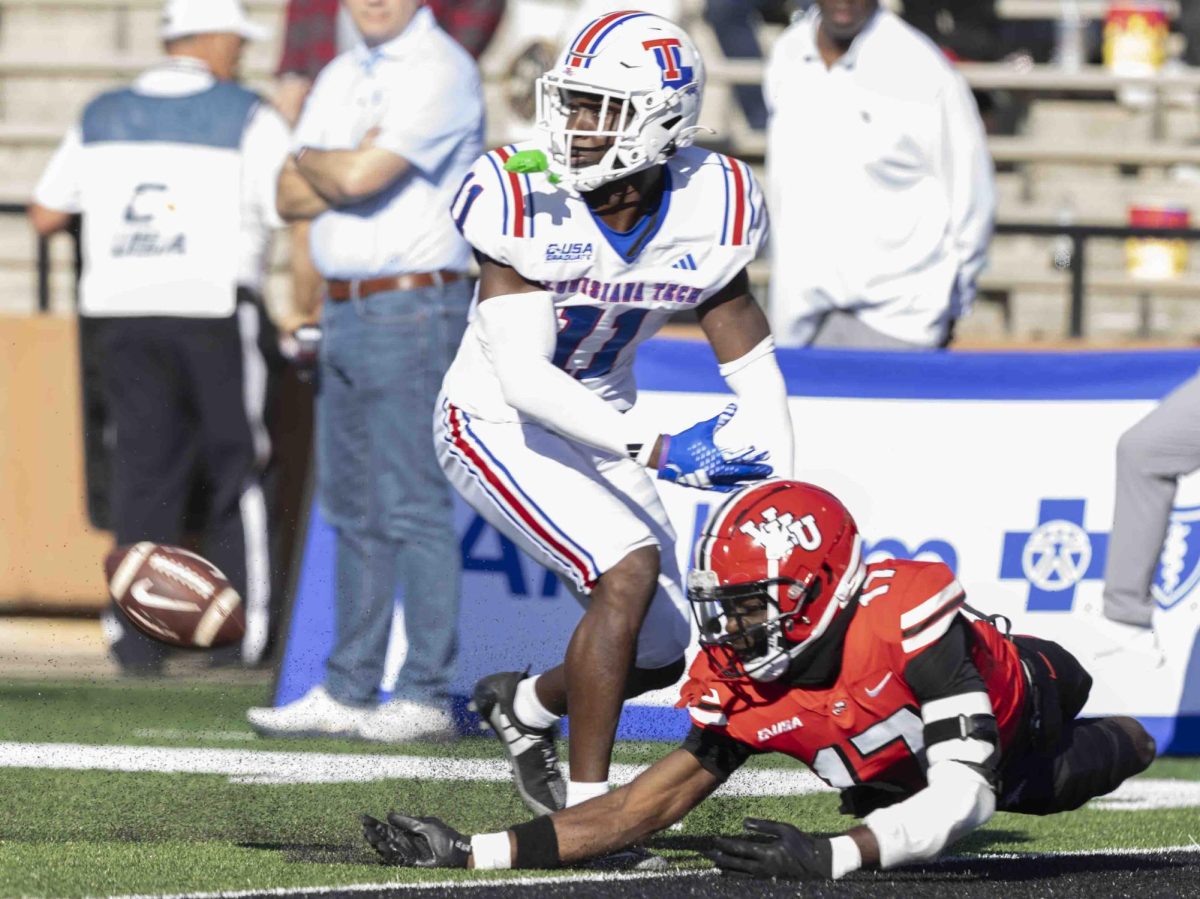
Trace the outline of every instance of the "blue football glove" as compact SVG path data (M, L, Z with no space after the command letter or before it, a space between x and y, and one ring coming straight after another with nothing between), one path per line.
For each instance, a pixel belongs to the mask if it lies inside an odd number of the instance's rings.
M734 492L749 483L770 477L774 469L768 464L762 464L769 453L751 448L735 453L718 448L714 442L716 432L731 420L737 409L737 403L730 403L719 415L696 424L678 434L663 436L666 446L658 467L658 478L689 487L727 492Z

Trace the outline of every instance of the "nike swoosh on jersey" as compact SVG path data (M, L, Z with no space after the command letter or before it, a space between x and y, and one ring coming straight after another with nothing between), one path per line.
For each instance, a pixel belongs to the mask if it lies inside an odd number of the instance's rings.
M153 581L148 578L144 578L135 582L129 590L138 603L146 607L170 611L189 612L200 612L199 604L185 600L177 600L154 593L149 588Z
M701 697L701 703L707 703L718 706L720 705L720 699L719 694L716 688L712 688L709 693Z
M865 691L869 697L875 697L880 693L890 680L892 676L892 672L888 672L882 680L873 688L865 688Z

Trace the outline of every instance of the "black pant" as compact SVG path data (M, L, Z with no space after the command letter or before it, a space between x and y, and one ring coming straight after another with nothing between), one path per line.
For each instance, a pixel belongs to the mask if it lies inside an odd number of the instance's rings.
M1014 637L1031 677L1025 717L1020 732L1001 767L997 810L1042 815L1071 810L1116 788L1123 780L1145 769L1154 757L1153 741L1132 718L1076 718L1087 701L1093 680L1074 656L1056 643L1026 636Z
M139 317L98 320L102 379L110 426L111 454L111 521L118 545L145 540L173 545L183 542L188 503L198 501L203 513L202 554L220 568L246 603L248 633L244 656L255 661L265 644L271 577L266 499L262 478L271 453L264 420L269 397L270 369L262 347L274 339L260 303L241 302L235 315L225 318ZM161 662L163 648L122 622L122 635L113 648L121 664L151 669Z

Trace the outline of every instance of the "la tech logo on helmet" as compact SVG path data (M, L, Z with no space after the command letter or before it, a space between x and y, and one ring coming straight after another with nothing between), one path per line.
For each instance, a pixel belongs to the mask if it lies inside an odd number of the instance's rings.
M693 68L682 64L681 43L677 38L660 38L641 42L643 48L652 52L659 67L663 71L662 86L678 89L693 81Z

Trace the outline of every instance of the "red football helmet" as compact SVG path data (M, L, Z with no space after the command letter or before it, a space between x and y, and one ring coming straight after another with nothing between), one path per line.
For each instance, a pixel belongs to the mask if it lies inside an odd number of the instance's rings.
M813 484L775 479L755 485L732 495L709 519L697 543L693 567L688 576L688 597L699 625L701 643L721 677L774 681L785 673L791 663L828 629L834 618L855 597L865 575L859 532L852 516L836 497Z

